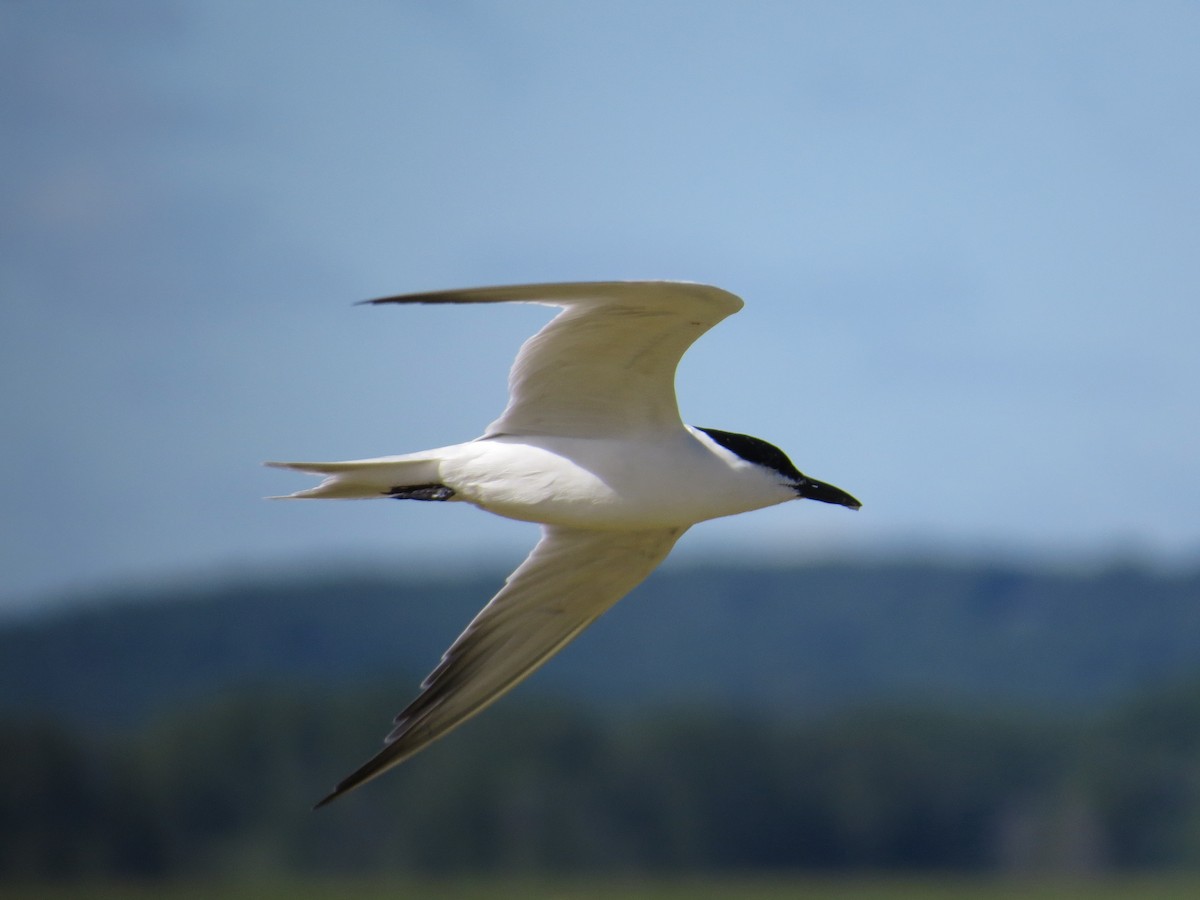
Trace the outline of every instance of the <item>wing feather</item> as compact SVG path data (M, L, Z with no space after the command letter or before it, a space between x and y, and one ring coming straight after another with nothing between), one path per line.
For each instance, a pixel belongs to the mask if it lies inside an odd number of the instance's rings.
M509 403L501 416L489 426L487 434L548 434L579 437L605 437L682 427L674 389L675 372L681 357L699 336L744 305L739 297L716 287L685 282L635 281L558 283L467 289L382 298L369 303L462 303L525 302L562 307L563 311L522 345L509 375Z
M543 526L543 536L530 554L445 653L440 663L422 683L422 692L396 718L383 750L337 785L317 806L322 806L407 759L501 697L531 673L649 575L675 544L685 528L640 531L599 531Z

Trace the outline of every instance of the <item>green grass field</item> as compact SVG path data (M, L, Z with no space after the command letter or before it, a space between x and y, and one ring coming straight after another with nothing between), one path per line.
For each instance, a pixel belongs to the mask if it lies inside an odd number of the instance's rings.
M805 900L997 900L1016 897L1025 900L1193 900L1200 895L1200 877L1169 876L1086 880L1009 880L902 877L898 878L781 876L671 880L639 879L555 880L351 880L167 884L5 885L2 892L5 900L254 900L377 900L404 898L419 900L727 900L782 900L789 897Z

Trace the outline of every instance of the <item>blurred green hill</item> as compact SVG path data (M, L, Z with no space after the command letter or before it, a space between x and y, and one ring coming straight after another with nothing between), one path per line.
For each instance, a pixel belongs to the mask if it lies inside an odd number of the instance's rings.
M1200 572L1170 575L1128 568L1078 574L997 567L832 564L778 569L711 568L660 572L600 620L519 691L527 696L546 695L614 710L694 703L708 708L801 714L863 703L914 701L923 704L1012 707L1042 711L1099 709L1124 696L1200 673ZM177 706L252 686L306 684L321 691L392 679L397 710L451 641L502 581L502 576L436 580L384 580L332 574L321 578L166 588L133 596L100 595L53 614L0 624L0 713L34 712L53 720L104 728L132 726Z
M525 688L408 763L325 810L307 807L376 747L393 713L496 582L480 579L398 583L334 577L95 599L84 607L4 625L0 637L0 882L95 878L258 878L386 873L667 873L711 871L932 871L1086 875L1200 865L1200 577L1118 569L1087 574L924 565L828 565L762 571L716 568L662 573L607 616Z

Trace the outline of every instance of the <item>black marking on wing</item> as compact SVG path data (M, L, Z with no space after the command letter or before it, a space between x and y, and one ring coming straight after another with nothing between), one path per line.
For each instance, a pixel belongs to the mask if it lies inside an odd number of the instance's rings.
M719 444L745 460L774 470L794 482L803 480L804 476L794 465L783 451L764 440L743 434L707 428L698 428Z
M394 499L408 499L424 501L445 501L451 499L455 493L451 488L441 484L433 484L394 486L383 493Z

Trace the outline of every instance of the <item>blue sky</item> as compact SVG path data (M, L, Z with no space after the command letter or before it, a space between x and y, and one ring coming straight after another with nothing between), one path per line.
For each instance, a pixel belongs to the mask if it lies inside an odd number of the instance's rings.
M710 282L742 294L748 306L699 342L680 367L679 396L686 421L759 435L783 447L804 471L848 489L865 502L861 513L798 503L696 528L675 553L681 563L715 556L785 560L909 552L1095 560L1115 556L1188 563L1200 548L1200 352L1200 55L1200 7L1193 3L191 2L2 3L0 7L0 255L0 422L4 491L0 609L100 586L352 561L389 570L513 564L535 539L532 529L453 504L267 504L259 498L307 485L299 476L258 468L261 459L349 458L422 449L473 437L504 405L504 373L520 341L546 319L546 310L353 308L359 298L435 288L543 280L677 278Z

